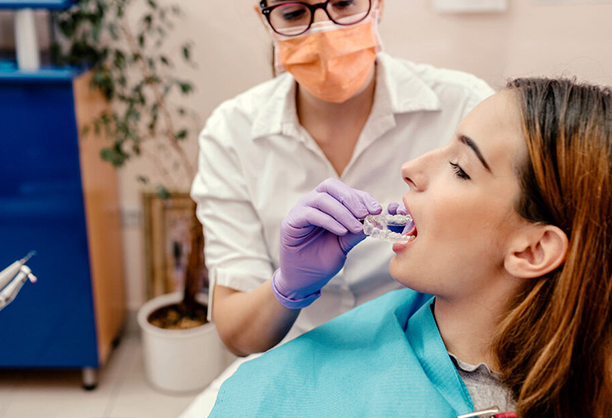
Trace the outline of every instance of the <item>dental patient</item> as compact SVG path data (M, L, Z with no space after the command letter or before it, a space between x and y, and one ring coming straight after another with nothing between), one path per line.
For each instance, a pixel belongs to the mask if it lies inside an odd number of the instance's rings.
M411 237L392 244L395 254L390 264L391 275L408 288L388 293L246 363L221 388L211 417L454 417L495 406L502 412L515 411L519 418L569 417L611 417L612 409L612 90L569 80L519 79L510 82L505 90L485 100L462 120L449 144L404 164L400 172L407 186L402 202L413 221L402 232ZM329 179L303 198L287 215L281 229L280 267L271 281L276 297L298 307L303 300L315 300L319 293L293 292L292 282L301 281L299 289L319 289L342 268L348 252L365 237L360 220L382 209L370 195Z

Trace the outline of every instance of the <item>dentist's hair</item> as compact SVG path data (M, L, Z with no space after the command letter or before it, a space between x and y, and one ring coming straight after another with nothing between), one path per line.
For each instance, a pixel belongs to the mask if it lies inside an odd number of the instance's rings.
M502 323L494 345L505 382L517 399L517 416L521 418L566 417L612 417L612 89L563 79L517 79L508 83L507 88L515 94L521 111L528 158L518 170L522 192L516 207L521 217L533 222L555 225L565 232L569 240L566 260L559 268L541 278L526 281L526 285L513 301L508 316Z

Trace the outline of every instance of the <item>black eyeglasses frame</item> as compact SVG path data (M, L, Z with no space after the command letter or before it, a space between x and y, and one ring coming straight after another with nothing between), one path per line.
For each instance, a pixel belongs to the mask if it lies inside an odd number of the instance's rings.
M271 6L267 6L267 0L261 0L259 4L261 12L266 18L270 27L271 27L273 31L282 36L298 36L308 31L311 27L314 21L314 17L317 9L323 9L330 20L336 24L343 26L351 26L359 23L366 19L369 15L372 7L372 0L368 0L369 4L367 11L363 18L358 21L347 24L340 23L334 20L327 10L327 7L331 0L327 0L323 2L312 5L307 3L296 1L289 1L276 4ZM286 4L297 4L302 5L309 9L311 13L310 21L305 30L299 33L289 35L278 32L271 22L270 17L271 13L276 7L288 5Z

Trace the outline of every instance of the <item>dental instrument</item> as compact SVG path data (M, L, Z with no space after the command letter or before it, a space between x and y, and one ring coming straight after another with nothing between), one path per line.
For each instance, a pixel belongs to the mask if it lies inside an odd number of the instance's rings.
M457 416L457 418L515 418L515 412L501 412L498 406L492 406L492 407L485 409L465 414Z
M32 251L22 259L18 260L2 271L0 273L0 310L4 309L9 304L14 300L24 284L28 279L32 282L36 282L37 278L32 273L30 268L25 265L30 258L36 254L36 252Z
M398 215L382 214L380 215L368 215L363 221L364 226L363 229L365 234L369 236L387 241L391 243L406 243L415 239L415 236L405 235L394 231L389 227L403 227L413 222L411 215Z

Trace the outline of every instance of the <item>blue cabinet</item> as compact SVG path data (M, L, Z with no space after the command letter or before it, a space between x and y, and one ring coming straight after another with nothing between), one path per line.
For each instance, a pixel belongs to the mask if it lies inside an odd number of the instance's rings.
M88 74L74 71L49 69L30 73L16 71L0 73L0 269L33 250L38 254L27 264L39 279L36 284L26 283L15 301L0 313L0 367L39 367L96 369L104 363L111 349L111 343L122 327L125 309L119 207L115 170L99 158L100 141L95 138L79 139L80 128L106 103L88 89Z
M23 9L25 8L38 9L59 10L66 9L75 4L77 0L0 0L0 9Z

